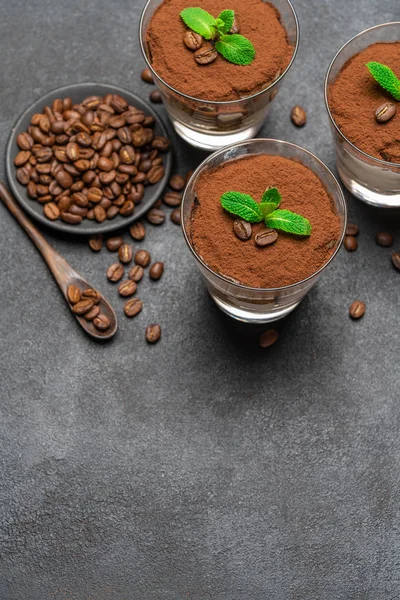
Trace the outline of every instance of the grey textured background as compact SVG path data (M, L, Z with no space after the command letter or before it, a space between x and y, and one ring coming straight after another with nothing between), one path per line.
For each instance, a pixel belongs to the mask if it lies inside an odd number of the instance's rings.
M390 265L391 250L375 246L375 231L388 227L400 237L398 216L370 209L349 197L350 216L360 225L359 250L351 255L343 250L316 288L291 317L279 325L282 334L276 346L263 352L257 345L258 330L240 326L223 317L208 298L178 228L169 222L161 229L150 228L145 246L167 265L165 275L158 284L142 283L139 292L146 306L134 323L121 316L119 336L108 346L95 345L77 327L38 253L7 211L0 206L1 304L0 501L0 600L386 600L400 597L399 274ZM32 100L55 87L75 81L96 80L118 84L146 97L150 90L138 77L143 65L137 41L137 26L144 1L0 0L0 138L3 149L12 123ZM262 134L300 143L334 167L334 157L323 100L322 80L331 57L348 38L366 27L400 17L398 0L294 0L301 24L301 49ZM107 251L94 256L84 244L47 236L52 244L121 310L122 303L105 279L105 270L114 258ZM291 126L288 112L295 102L308 110L309 122L302 131ZM144 341L145 325L158 320L165 336L157 346L147 347ZM179 170L195 167L203 156L179 144ZM365 319L355 323L348 318L348 305L357 297L369 305Z

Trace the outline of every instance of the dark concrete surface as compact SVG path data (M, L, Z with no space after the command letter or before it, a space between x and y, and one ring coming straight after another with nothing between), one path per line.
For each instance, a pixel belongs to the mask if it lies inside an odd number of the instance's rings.
M38 253L4 208L0 206L1 307L0 496L0 600L392 600L400 597L400 508L399 275L390 264L391 250L375 246L374 234L385 227L400 235L399 216L370 209L348 196L350 215L360 226L359 250L351 255L342 250L333 265L295 313L279 326L282 334L276 346L263 352L257 345L258 330L236 325L222 315L210 301L177 227L169 222L161 229L150 228L145 246L166 264L165 276L158 284L141 283L140 295L146 306L134 323L121 315L122 302L104 278L113 257L105 251L94 256L84 244L46 236L69 261L112 300L121 316L119 335L109 346L96 345L79 330ZM32 100L51 89L75 81L99 80L126 87L145 98L150 90L138 77L143 65L136 35L143 1L66 0L0 0L0 138L3 149L13 121ZM399 0L294 0L301 24L301 49L262 134L303 144L334 168L334 155L323 100L323 78L331 57L346 40L366 27L400 17ZM182 172L197 165L203 155L179 144L178 166ZM302 131L293 127L288 116L294 102L308 110L309 122ZM150 348L144 342L145 325L158 320L163 328L163 340ZM357 297L366 301L368 309L362 321L350 322L347 306Z

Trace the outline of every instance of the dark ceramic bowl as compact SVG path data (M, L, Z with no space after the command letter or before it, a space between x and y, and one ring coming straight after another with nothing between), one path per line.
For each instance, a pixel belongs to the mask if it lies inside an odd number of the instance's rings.
M62 87L50 92L32 104L20 117L11 131L6 150L6 172L9 184L14 196L28 214L48 227L61 232L82 235L92 235L111 232L127 226L145 214L160 196L169 178L173 159L171 150L164 154L165 175L157 184L146 186L143 200L136 208L134 213L128 217L117 216L111 220L107 220L102 223L85 219L79 225L70 225L60 220L51 221L43 215L43 206L35 200L29 198L26 187L20 184L16 177L16 168L13 162L19 150L16 141L18 134L27 130L33 113L41 113L44 107L51 104L57 98L71 97L74 103L80 103L86 96L93 95L118 94L124 97L130 104L154 117L156 122L154 129L157 136L167 136L167 132L160 118L147 103L128 91L112 85L93 83L79 83Z

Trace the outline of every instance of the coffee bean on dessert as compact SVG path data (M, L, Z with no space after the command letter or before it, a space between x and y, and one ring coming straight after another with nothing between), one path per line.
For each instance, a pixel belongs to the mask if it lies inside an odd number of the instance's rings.
M118 293L123 297L127 297L131 296L135 294L137 289L137 283L131 279L128 279L128 280L121 282L118 288Z
M126 316L129 317L135 317L142 309L143 305L140 299L138 298L131 298L133 299L127 301L124 307L124 311Z
M203 41L203 37L200 35L192 31L188 30L187 30L184 35L183 37L183 41L186 46L189 50L194 51L198 50L202 45Z
M147 219L151 224L156 225L160 225L164 223L165 217L165 213L160 209L156 208L152 208L146 215Z
M349 309L349 314L352 319L358 319L365 315L366 310L366 306L365 303L359 300L355 300L351 305Z
M145 250L140 250L136 252L134 259L136 264L141 266L145 268L148 266L151 261L151 256L149 252Z
M107 316L103 314L99 314L98 316L94 318L93 323L96 328L100 331L106 331L110 326L110 320Z
M252 234L252 227L250 223L241 219L235 219L235 220L233 224L233 228L234 232L236 235L240 240L245 241L251 238Z
M72 306L72 310L75 314L79 315L83 315L90 311L93 307L94 306L94 302L90 299L82 299Z
M123 242L123 238L120 236L116 236L114 237L108 238L106 241L106 245L107 249L111 252L116 252L122 246Z
M93 319L99 315L100 311L100 307L96 305L91 309L91 310L84 315L84 318L89 321L93 320Z
M181 194L177 192L172 191L166 193L163 198L163 201L167 206L174 207L180 206L182 200L182 196Z
M133 253L132 246L129 244L122 244L118 250L118 256L120 261L124 264L128 264L132 259Z
M137 221L131 226L129 231L131 236L134 240L139 241L143 240L145 238L146 232L144 224L140 221Z
M344 238L344 243L343 241L344 246L347 251L351 252L356 250L358 246L358 243L356 237L348 235L347 234Z
M146 341L151 344L153 344L157 342L161 337L161 327L157 324L152 324L146 327Z
M394 252L392 255L392 263L395 268L400 271L400 251L398 252Z
M180 208L175 208L171 213L170 218L173 223L177 225L181 225L181 212Z
M213 62L217 59L218 53L214 46L210 42L206 42L202 47L197 50L194 55L195 61L200 65L205 65L209 64Z
M144 274L144 270L142 266L138 265L135 265L129 270L128 277L133 281L137 283L138 282L142 279Z
M256 245L260 247L264 247L274 243L278 239L278 234L276 230L269 228L263 228L255 234L254 239Z
M122 278L124 274L124 270L123 266L119 263L114 263L108 268L107 273L107 277L110 281L114 283L120 281Z
M149 275L152 280L156 281L160 279L163 273L164 269L164 263L162 262L156 262L151 266L149 271Z
M142 80L146 82L151 84L154 83L153 77L150 69L148 68L146 68L142 71L141 76Z
M71 304L75 304L79 302L81 298L81 291L78 287L74 285L70 285L67 290L67 293L68 299Z
M294 124L298 127L301 127L305 125L307 120L307 116L305 111L302 107L297 105L297 106L293 107L292 111L291 112L291 119Z
M261 334L259 341L259 343L262 348L266 348L271 346L275 344L278 339L279 335L278 331L274 329L270 329Z
M163 102L161 94L158 90L153 90L155 91L151 92L150 97L151 102L159 104Z
M348 236L357 236L359 233L359 229L357 225L353 223L349 222L346 227L345 235Z
M396 105L390 102L386 102L379 107L378 108L375 113L375 118L377 122L381 124L387 122L396 115Z
M90 247L92 251L97 252L98 252L102 249L103 243L103 239L102 235L97 235L91 237L88 242Z
M185 178L180 175L176 174L171 177L169 181L169 185L174 191L178 192L182 191L185 187L186 185Z
M375 238L377 244L383 247L390 247L392 246L394 242L394 238L392 234L385 232L378 232Z

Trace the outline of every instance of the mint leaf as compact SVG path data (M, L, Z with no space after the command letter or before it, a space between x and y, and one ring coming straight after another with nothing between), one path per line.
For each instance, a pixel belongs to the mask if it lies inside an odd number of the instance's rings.
M269 227L297 235L308 236L310 235L312 230L310 222L304 217L288 210L280 210L278 209L268 215L265 219L265 224Z
M255 59L255 50L253 44L245 37L239 34L231 34L229 35L223 35L215 44L216 49L227 61L240 65L248 65Z
M260 205L249 195L233 191L225 193L221 196L220 201L223 208L229 212L249 222L256 223L261 222L263 218L259 207Z
M185 24L192 30L206 39L212 39L216 33L214 17L203 9L197 7L195 8L187 8L182 11L180 15Z
M263 219L264 219L271 213L276 210L277 206L274 202L263 202L259 204L259 208L261 212Z
M272 187L266 189L262 197L262 203L273 203L278 207L281 201L282 197L277 188L276 187Z
M400 81L389 67L378 62L370 62L366 64L366 65L374 79L387 91L397 100L400 101Z
M225 10L221 12L216 21L218 30L221 35L226 34L229 32L233 25L235 16L233 10Z

